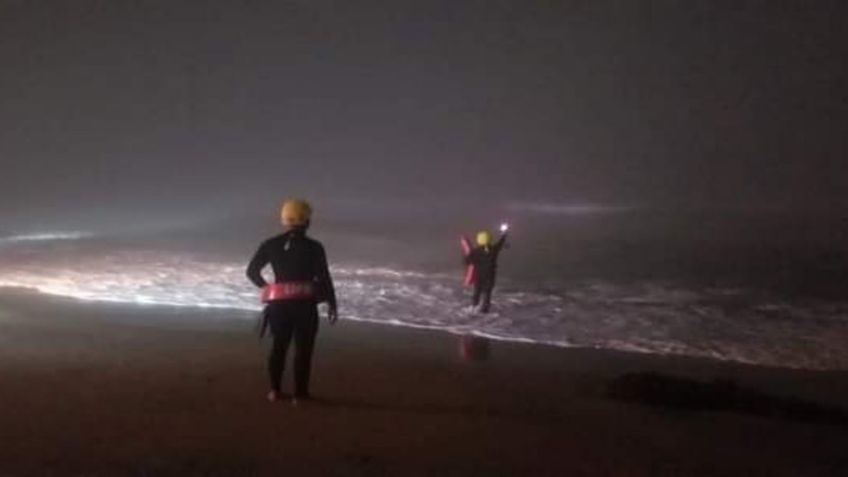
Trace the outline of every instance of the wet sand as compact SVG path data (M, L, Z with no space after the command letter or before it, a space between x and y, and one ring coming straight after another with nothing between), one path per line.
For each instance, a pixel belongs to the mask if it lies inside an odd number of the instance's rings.
M313 389L317 401L304 406L266 402L265 357L269 341L258 342L251 314L227 310L199 310L86 303L13 290L0 291L0 475L541 475L632 476L665 475L848 475L848 428L832 415L848 402L848 373L763 368L704 360L493 342L488 360L463 360L458 337L446 333L343 321L333 328L322 322L314 364ZM624 376L647 372L689 383L731 382L761 400L767 411L737 406L690 406L649 399L652 383L622 398L609 391ZM783 411L799 400L827 411L817 417Z

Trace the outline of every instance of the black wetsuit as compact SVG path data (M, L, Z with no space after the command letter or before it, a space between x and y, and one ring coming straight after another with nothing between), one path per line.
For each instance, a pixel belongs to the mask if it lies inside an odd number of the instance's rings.
M497 270L497 261L506 239L506 234L503 234L497 242L490 246L478 246L472 249L466 259L466 263L474 265L475 269L475 278L473 295L472 300L472 306L476 307L482 303L480 310L485 313L490 309L492 291L495 285Z
M328 302L333 310L336 306L336 298L323 247L321 243L306 236L304 229L296 229L274 237L262 243L247 267L247 276L258 288L267 285L261 274L262 268L270 262L276 282L310 282L314 284L315 296L309 299L271 301L264 309L265 317L269 323L274 339L268 363L268 369L272 390L280 392L287 350L293 335L296 349L294 360L295 383L294 394L299 397L308 397L312 353L318 328L317 303Z

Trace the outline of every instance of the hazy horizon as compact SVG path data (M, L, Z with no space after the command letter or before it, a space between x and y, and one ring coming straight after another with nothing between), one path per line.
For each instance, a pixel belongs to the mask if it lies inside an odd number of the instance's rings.
M812 211L833 218L848 207L848 135L846 3L833 1L777 4L770 2L532 2L504 1L421 2L259 1L230 2L96 1L63 2L2 0L0 6L1 119L6 126L0 133L0 227L103 222L206 220L273 210L284 196L306 196L326 210L348 201L384 205L467 209L470 218L489 202L502 209L512 203L637 205L647 208L774 210L797 217Z

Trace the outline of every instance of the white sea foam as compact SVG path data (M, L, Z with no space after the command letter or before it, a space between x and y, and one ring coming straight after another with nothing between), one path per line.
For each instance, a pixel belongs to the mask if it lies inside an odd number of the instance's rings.
M848 304L832 302L791 302L758 292L735 288L694 289L670 282L620 283L596 280L564 283L542 289L504 279L496 292L493 314L468 313L469 292L461 287L458 274L430 273L377 266L363 267L342 264L332 268L343 318L449 331L517 341L729 359L742 362L803 368L848 369ZM140 304L259 310L258 293L245 278L243 263L208 255L159 250L89 246L77 248L43 246L35 253L18 254L10 247L0 251L0 286L32 288L47 293L89 300Z

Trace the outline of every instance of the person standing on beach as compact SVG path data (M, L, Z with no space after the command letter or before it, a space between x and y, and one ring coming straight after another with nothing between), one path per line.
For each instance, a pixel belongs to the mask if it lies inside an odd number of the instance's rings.
M268 370L271 388L267 395L268 401L274 402L282 399L281 387L287 351L293 337L295 343L293 404L310 398L309 385L312 355L319 322L317 303L326 302L329 306L328 320L332 326L338 318L335 291L322 244L306 235L311 220L312 208L307 202L299 199L291 199L284 202L281 209L281 220L285 233L270 238L262 243L250 261L247 270L247 276L253 284L262 289L262 298L266 305L263 312L273 336L273 343L268 361ZM274 283L267 283L260 272L269 263L273 269Z
M466 264L474 266L474 286L472 298L472 308L477 309L483 313L488 313L490 309L492 294L495 284L497 272L497 263L500 253L506 242L508 226L504 223L500 229L501 235L497 242L492 242L491 234L487 231L479 231L476 237L476 245L465 258Z

